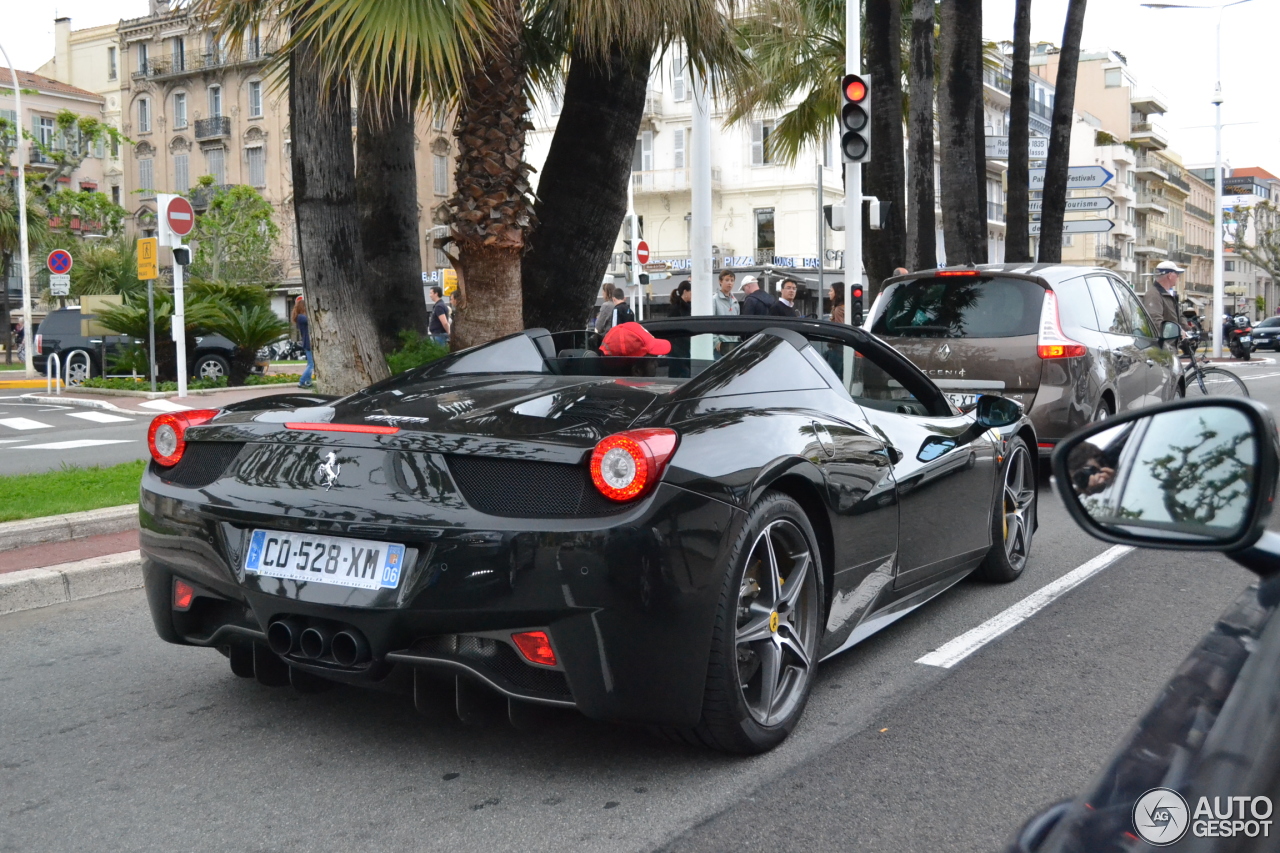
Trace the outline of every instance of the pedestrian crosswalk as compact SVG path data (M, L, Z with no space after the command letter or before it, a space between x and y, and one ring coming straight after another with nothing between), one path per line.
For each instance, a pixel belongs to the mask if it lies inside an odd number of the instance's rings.
M99 411L94 411L75 412L68 412L67 416L97 423L128 423L134 420L131 418Z
M133 417L128 413L109 412L93 409L82 409L65 406L0 405L0 453L11 453L24 451L63 451L122 444L132 444L145 440L145 432L135 437L127 437L119 432L137 424L145 426L150 416Z

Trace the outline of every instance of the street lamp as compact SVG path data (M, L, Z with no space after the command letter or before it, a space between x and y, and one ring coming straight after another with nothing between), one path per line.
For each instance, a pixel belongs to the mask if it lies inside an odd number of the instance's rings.
M1222 316L1224 312L1224 285L1223 226L1222 131L1221 106L1223 102L1221 79L1221 28L1223 11L1229 7L1242 4L1252 0L1235 0L1211 5L1197 5L1154 3L1142 3L1143 7L1155 9L1208 9L1217 11L1216 38L1216 79L1213 103L1215 107L1215 149L1214 258L1213 311L1212 325L1213 333L1213 358L1220 358L1222 354Z
M21 102L21 88L17 72L2 45L0 51L11 71L16 113L15 132L19 144L15 147L17 164L17 187L19 207L19 225L22 274L23 317L25 364L25 377L32 380L35 376L33 353L34 331L32 327L32 317L28 229L26 213L26 198L25 177L21 146L21 130L24 120ZM3 320L6 324L10 321L7 315ZM4 163L4 167L7 172L8 163ZM8 287L7 279L3 286Z

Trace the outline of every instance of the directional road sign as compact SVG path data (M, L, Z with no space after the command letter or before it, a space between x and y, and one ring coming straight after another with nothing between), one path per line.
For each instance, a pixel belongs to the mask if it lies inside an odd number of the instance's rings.
M70 274L58 274L54 273L49 276L50 284L50 295L57 297L64 297L69 295L70 283Z
M137 242L137 264L139 280L149 280L158 278L158 238L140 238Z
M68 251L61 249L56 249L49 253L47 260L47 266L50 272L54 274L65 274L69 273L72 267L73 263L72 257Z
M1095 189L1103 187L1114 178L1114 174L1100 166L1069 167L1068 178L1068 189ZM1045 181L1045 168L1029 169L1029 189L1033 191L1043 190Z
M194 211L189 201L179 196L170 199L166 212L166 221L171 232L178 237L183 237L190 233L194 225Z
M648 262L650 257L650 251L646 241L641 241L637 243L635 251L636 257L636 261L641 264L644 264Z
M1102 211L1107 210L1114 206L1114 201L1107 197L1087 197L1083 198L1073 198L1067 199L1065 212ZM1035 213L1042 211L1042 199L1029 200L1029 212Z
M1083 220L1072 220L1063 222L1063 234L1102 233L1111 231L1115 225L1114 221L1101 219L1085 219ZM1041 222L1031 222L1029 233L1034 236L1039 234L1041 230Z
M986 158L991 159L1009 160L1009 136L986 136ZM1028 137L1028 160L1047 160L1049 139L1045 137Z

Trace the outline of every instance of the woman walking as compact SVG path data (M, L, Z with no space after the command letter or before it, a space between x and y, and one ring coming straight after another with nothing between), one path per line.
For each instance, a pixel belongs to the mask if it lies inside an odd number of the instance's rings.
M309 331L309 321L307 313L305 300L303 296L298 296L291 313L291 321L297 325L301 344L304 350L307 364L298 384L300 388L309 388L313 387L312 377L314 369L314 362Z

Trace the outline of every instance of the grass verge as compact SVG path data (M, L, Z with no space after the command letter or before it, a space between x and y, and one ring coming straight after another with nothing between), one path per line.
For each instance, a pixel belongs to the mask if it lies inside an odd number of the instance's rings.
M0 477L0 522L62 514L136 503L139 495L139 483L147 462L140 460L107 467L66 467L53 471Z

